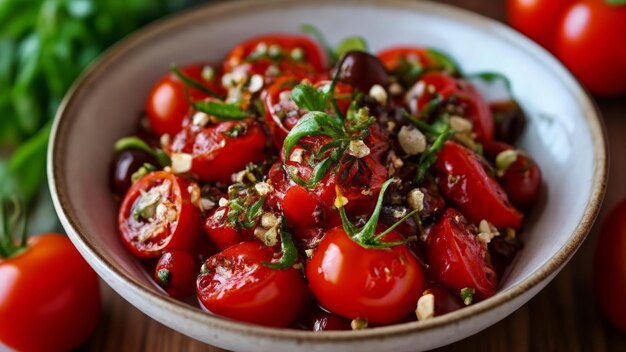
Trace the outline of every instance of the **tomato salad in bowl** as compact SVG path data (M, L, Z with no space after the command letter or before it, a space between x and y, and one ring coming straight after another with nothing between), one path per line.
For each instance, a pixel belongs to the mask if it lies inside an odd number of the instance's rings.
M136 135L118 140L111 178L113 192L121 201L117 226L124 244L153 274L154 280L171 296L183 299L195 296L205 310L224 317L260 325L312 330L358 329L432 318L494 296L505 270L520 249L524 214L537 200L541 186L541 172L531 157L514 146L525 125L524 113L513 98L489 104L473 81L509 83L496 73L464 74L452 58L434 49L415 46L397 47L371 54L361 37L349 37L332 50L313 28L307 27L321 45L308 36L288 34L258 36L237 45L220 64L202 63L172 67L152 88Z

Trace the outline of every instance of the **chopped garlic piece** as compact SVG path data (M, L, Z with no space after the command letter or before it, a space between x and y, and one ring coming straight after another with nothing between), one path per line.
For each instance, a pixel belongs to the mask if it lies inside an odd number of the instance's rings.
M429 293L422 296L418 299L416 311L415 312L418 320L420 321L432 318L434 317L435 298L433 294Z
M302 163L303 161L303 154L304 150L299 148L295 148L297 149L294 149L289 158L290 161L298 163Z
M190 171L192 166L192 162L193 158L191 154L183 153L175 153L171 155L172 169L173 173L185 173Z
M219 199L218 204L221 207L223 207L229 204L229 202L225 197L224 199L223 197Z
M388 98L387 92L386 91L381 85L375 84L370 88L369 95L381 104L386 105Z
M517 152L513 149L509 149L501 152L496 156L495 163L497 170L502 171L506 171L517 159Z
M356 318L351 321L351 328L354 330L359 330L366 329L368 326L368 320L364 318Z
M171 137L169 134L165 133L166 134L161 135L160 139L160 143L161 147L165 149L169 145L171 141Z
M462 133L465 132L471 132L473 128L473 125L471 121L463 117L457 116L456 115L450 117L450 126L452 130Z
M215 203L214 202L210 200L205 198L201 198L199 203L201 210L206 211L212 209L215 205Z
M192 124L196 126L203 127L204 127L210 122L210 118L209 115L203 112L196 112L192 117Z
M419 211L423 210L424 206L424 194L419 188L415 188L410 191L407 196L407 202L411 209Z
M267 212L262 215L261 220L261 226L267 229L274 227L276 227L279 223L278 219L273 213Z
M255 93L259 91L263 88L264 82L264 80L262 76L258 74L254 74L250 79L250 81L248 87L248 91L251 93Z
M368 155L370 154L370 148L361 140L351 140L349 146L349 148L348 153L353 156L357 158L363 158Z
M264 196L273 191L273 187L269 184L266 182L260 182L255 184L255 189L259 195Z
M406 126L402 126L398 134L398 141L401 147L406 154L411 155L416 155L421 153L426 150L427 143L426 138L422 132L415 128L410 127Z
M389 87L389 93L392 95L398 95L402 94L404 90L400 84L396 82L393 82Z

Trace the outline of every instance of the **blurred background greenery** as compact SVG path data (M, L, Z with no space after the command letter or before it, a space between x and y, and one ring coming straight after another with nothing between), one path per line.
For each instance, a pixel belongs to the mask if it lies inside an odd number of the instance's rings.
M46 150L51 124L55 113L64 95L78 75L103 51L121 38L147 23L198 1L172 0L0 0L0 193L19 195L33 207L34 225L30 232L49 231L57 225L46 187Z

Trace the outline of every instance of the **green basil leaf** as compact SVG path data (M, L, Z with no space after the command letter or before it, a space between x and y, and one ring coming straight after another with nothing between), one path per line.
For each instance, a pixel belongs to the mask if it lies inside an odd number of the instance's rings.
M193 104L193 107L197 110L208 114L216 117L221 120L240 120L244 119L250 115L247 112L241 109L239 103L229 103L213 101L198 101Z
M325 108L327 100L327 93L322 91L319 89L307 84L298 84L292 89L291 94L291 99L295 102L297 106L303 109L310 111L323 111Z
M494 72L479 72L481 73L476 73L468 75L467 76L468 79L476 78L484 81L488 83L492 83L498 81L502 81L506 88L509 95L512 95L512 85L510 81L507 77L500 73Z
M281 270L290 268L295 262L297 258L297 249L295 245L291 234L288 229L287 224L286 218L283 216L281 220L280 232L281 244L281 249L282 255L277 263L273 263L263 262L263 265L269 268Z
M433 48L429 48L427 51L428 55L437 62L439 66L437 68L448 72L454 75L461 74L461 70L459 64L452 58L447 54L443 52Z
M323 112L317 111L313 111L304 115L292 129L286 137L284 143L284 152L285 159L288 159L292 150L299 140L307 136L326 135L332 138L337 138L344 137L345 135L342 122L331 116Z
M193 88L202 92L212 97L219 99L223 99L223 97L212 90L205 85L198 81L188 76L184 73L173 63L170 68L171 72L175 74L186 86Z
M359 51L368 52L368 47L367 42L362 37L358 36L352 36L346 38L336 47L335 52L336 57L340 58L346 53L352 51Z

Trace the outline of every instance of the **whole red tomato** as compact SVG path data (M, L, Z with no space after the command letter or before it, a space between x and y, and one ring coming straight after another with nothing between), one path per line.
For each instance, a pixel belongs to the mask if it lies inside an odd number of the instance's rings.
M164 252L168 250L193 250L199 241L200 221L200 210L191 202L190 184L187 180L165 171L157 171L146 175L133 184L127 193L121 205L118 217L118 225L123 242L130 251L136 256L144 258L157 258Z
M599 237L595 254L593 282L598 305L605 316L613 325L625 332L626 331L626 289L626 201L625 199L609 214L604 223Z
M306 267L306 271L310 289L322 306L334 313L349 319L364 318L374 324L390 324L399 322L413 311L424 287L424 279L420 265L405 245L399 245L384 249L365 248L350 238L340 225L328 231ZM385 241L393 241L403 238L398 233L392 231L385 237Z
M146 101L146 112L152 128L157 135L168 134L173 135L177 133L182 129L183 121L189 111L189 101L197 101L207 97L206 93L194 88L188 87L173 73L168 73L161 78L152 88ZM223 93L223 88L219 85L220 79L215 73L212 78L207 77L203 77L203 70L210 66L199 64L193 64L181 68L180 71L188 77L204 85L209 89L215 92Z
M264 266L262 262L271 262L274 256L274 251L269 247L257 242L247 242L232 246L208 259L203 266L207 270L197 278L197 294L203 306L211 312L233 319L268 326L284 327L294 322L304 305L308 299L308 294L304 280L299 271L291 267L287 269L274 269Z
M507 0L507 20L513 27L525 35L529 37L547 49L552 50L554 46L558 25L566 8L574 2L574 0Z
M559 58L572 72L592 93L600 95L614 95L626 93L626 37L622 34L626 32L626 5L609 5L606 1L596 0L588 0L586 1L578 1L567 9L559 26L556 38L555 52Z
M67 237L57 234L45 234L30 238L25 251L7 259L0 259L0 343L20 351L65 351L75 349L90 336L97 325L100 313L100 295L98 277L77 251Z

